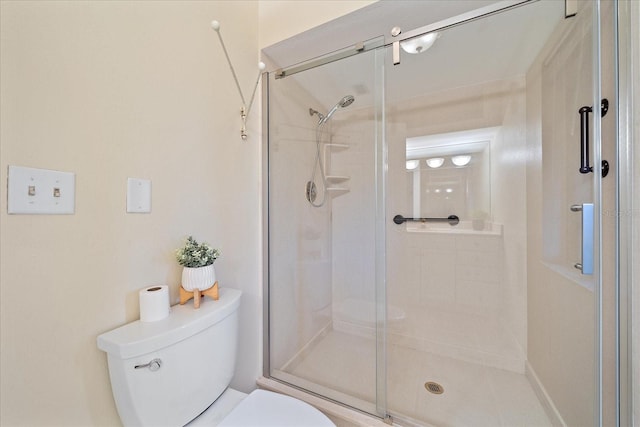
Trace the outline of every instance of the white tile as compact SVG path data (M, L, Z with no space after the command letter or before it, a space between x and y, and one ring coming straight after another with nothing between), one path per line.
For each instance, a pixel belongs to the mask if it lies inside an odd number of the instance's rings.
M423 250L421 259L420 276L420 302L423 304L431 300L453 302L455 299L455 268L454 253L450 251L443 251Z
M546 415L524 375L482 365L482 353L469 342L460 341L461 346L401 335L391 334L388 341L387 362L388 405L391 412L410 417L421 422L441 426L486 426L497 427L526 426L550 426ZM291 373L304 379L355 397L373 402L375 398L375 365L376 357L375 340L333 330L322 337L293 366ZM470 333L485 336L496 327L491 321L482 322L480 316L470 316L459 323L460 330L456 332L454 327L449 328L449 333L462 334L463 328L475 323L479 326ZM425 381L435 381L444 387L444 395L430 394L424 387ZM445 325L448 315L450 320L456 314L436 311L430 320L441 318ZM430 316L417 316L417 309L412 315L414 321L418 322ZM501 363L509 363L506 357Z
M479 236L456 236L456 248L459 250L470 250L488 252L498 252L502 250L503 242L501 237Z
M503 296L501 290L501 284L498 282L485 282L477 280L465 280L461 279L456 282L456 302L472 307L482 308L495 311L501 308L503 304Z
M524 375L509 372L499 369L487 368L489 381L495 397L496 401L500 403L500 417L503 426L546 427L552 425L543 407L538 400L532 388L527 379Z
M493 267L480 265L475 266L463 265L456 265L455 272L457 280L464 280L488 282L496 282L500 283L502 278L502 270Z
M480 365L473 364L433 355L425 358L425 365L428 371L426 381L435 381L444 387L444 393L440 395L431 394L425 389L419 395L416 411L419 418L436 425L441 426L496 426L500 425L499 415L491 396L487 394L488 381L484 368Z
M484 266L492 268L499 268L501 265L501 261L495 252L480 250L456 250L456 263L459 265L480 266Z

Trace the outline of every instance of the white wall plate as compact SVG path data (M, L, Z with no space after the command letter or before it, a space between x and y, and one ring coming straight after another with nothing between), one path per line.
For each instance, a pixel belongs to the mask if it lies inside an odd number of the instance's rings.
M9 165L8 170L8 214L73 214L75 210L75 177L74 173Z

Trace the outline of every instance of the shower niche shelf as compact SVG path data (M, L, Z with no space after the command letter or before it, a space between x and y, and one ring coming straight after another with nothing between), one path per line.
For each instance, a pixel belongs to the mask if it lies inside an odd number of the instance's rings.
M328 183L334 183L336 184L344 182L349 180L350 178L349 176L335 175L328 175L325 177Z
M332 163L332 153L343 151L349 148L349 144L329 142L324 144L324 151L325 179L328 185L326 191L334 197L344 194L351 190L343 184L350 180L350 176L333 174L330 171Z
M335 196L340 195L346 193L350 191L348 188L342 187L327 187L326 191L331 194Z
M348 144L340 143L326 143L325 146L326 147L330 148L328 149L337 150L335 151L345 150L349 148L349 146Z
M447 225L427 223L406 224L406 231L410 233L424 233L439 234L462 235L470 235L492 237L501 237L503 234L503 224L491 222L486 222L482 230L474 230L472 221L460 221L458 225L452 227Z

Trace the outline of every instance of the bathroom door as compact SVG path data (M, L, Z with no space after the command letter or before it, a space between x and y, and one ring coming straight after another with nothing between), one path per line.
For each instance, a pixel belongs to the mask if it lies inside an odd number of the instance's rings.
M559 1L540 1L506 7L502 3L425 27L388 37L385 100L386 143L388 148L387 211L387 404L391 415L410 424L465 425L611 425L615 410L615 374L613 313L613 280L602 280L613 275L615 260L613 253L613 220L603 216L603 210L613 202L615 179L604 174L604 152L610 169L614 167L615 113L603 111L606 97L613 108L613 67L602 65L601 57L612 62L609 51L613 2L577 2L575 12Z

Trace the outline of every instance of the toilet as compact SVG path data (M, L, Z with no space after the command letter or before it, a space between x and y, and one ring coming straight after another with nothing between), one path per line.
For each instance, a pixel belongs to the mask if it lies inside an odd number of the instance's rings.
M262 426L297 427L336 427L329 419L314 407L294 398L265 390L256 390L247 395L228 387L235 370L238 330L238 310L241 292L235 289L221 288L218 301L205 300L197 311L191 303L173 306L167 318L153 322L136 321L100 335L97 340L98 348L106 352L113 395L120 418L124 426L176 426L258 427Z

